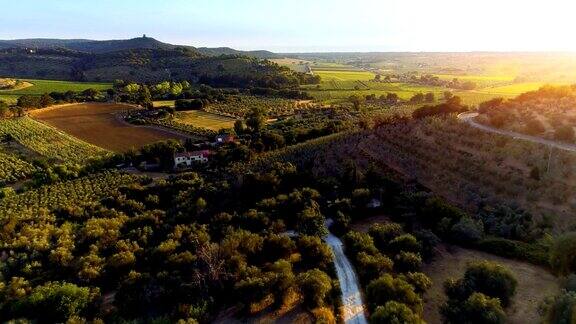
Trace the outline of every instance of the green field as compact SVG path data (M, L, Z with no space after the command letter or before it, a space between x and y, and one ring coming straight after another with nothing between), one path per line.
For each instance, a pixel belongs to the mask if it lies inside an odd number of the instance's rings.
M106 83L94 83L74 82L64 81L40 80L22 79L22 80L33 84L33 86L18 90L10 90L0 91L0 99L12 104L16 102L18 98L23 95L41 95L45 93L73 91L78 92L91 88L98 90L106 90L112 87L112 84Z
M191 111L187 112L178 112L175 116L175 121L197 127L204 128L216 131L223 129L233 128L234 126L235 119L228 117L206 112L202 111Z

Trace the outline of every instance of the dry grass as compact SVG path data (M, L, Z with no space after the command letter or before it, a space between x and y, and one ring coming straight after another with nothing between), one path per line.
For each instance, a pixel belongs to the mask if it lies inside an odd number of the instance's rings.
M450 246L441 246L439 254L433 262L424 267L424 272L433 280L433 286L425 295L424 319L429 323L443 323L439 310L440 305L446 300L442 285L448 278L461 278L464 274L468 263L483 260L488 260L496 262L510 269L518 280L518 285L516 294L511 305L507 310L508 323L539 323L540 317L537 311L540 304L546 297L556 295L560 289L558 280L545 269L528 263L507 259L486 253Z
M67 133L94 145L116 152L123 152L133 148L138 148L144 145L158 141L170 139L186 139L184 135L179 134L158 128L147 126L136 126L128 124L119 119L115 114L128 109L127 106L115 104L105 104L90 103L86 104L79 104L51 109L37 110L32 113L32 117L36 119L60 129Z

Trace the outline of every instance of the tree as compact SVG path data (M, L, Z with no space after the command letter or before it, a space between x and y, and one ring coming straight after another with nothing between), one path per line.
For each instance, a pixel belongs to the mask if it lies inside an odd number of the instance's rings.
M234 124L234 130L237 135L241 135L245 132L246 126L245 122L242 120L236 120Z
M543 320L542 322L546 324L567 323L574 323L576 320L576 292L564 292L554 298L549 300L542 306Z
M54 104L54 100L53 99L48 93L45 93L40 97L39 102L39 106L43 108L49 107L50 106Z
M410 103L416 104L424 102L425 98L424 94L422 93L418 93L414 95L410 98Z
M317 203L314 203L310 206L306 207L303 211L298 214L296 228L298 232L307 235L322 237L326 236L329 233L325 225L325 217L321 214L320 209Z
M327 297L332 289L332 285L330 277L324 272L318 269L313 269L299 275L297 281L301 292L304 298L304 305L309 309L324 306L326 297Z
M17 101L17 106L24 109L38 108L40 105L39 99L36 97L29 95L24 95L20 97L19 97Z
M261 110L257 109L253 109L248 115L248 117L246 121L246 125L249 127L251 131L255 133L259 133L263 128L265 125L265 119L264 115Z
M481 293L472 293L464 302L456 300L450 300L441 307L441 313L444 318L444 322L450 324L470 323L471 324L502 324L506 322L506 316L504 311L501 306L500 301L496 298L491 298Z
M318 268L323 269L327 269L329 265L333 260L333 255L330 249L319 237L313 236L306 236L304 235L299 238L297 243L298 249L301 255L302 260L302 264L307 265L313 265Z
M360 252L356 257L356 267L360 276L364 282L368 282L379 277L381 273L391 272L393 269L393 261L387 257L380 254L375 255L371 255L364 252Z
M418 313L421 311L422 304L422 300L415 291L413 286L400 278L395 278L388 274L384 274L383 276L370 282L366 288L366 295L371 309L376 309L377 306L384 305L390 301L394 301L405 304L414 311Z
M450 280L445 283L445 291L449 298L458 301L466 300L469 296L475 292L479 292L490 297L497 298L500 300L503 306L508 306L516 291L517 281L512 273L507 269L497 263L486 261L483 261L470 264L461 280Z
M378 306L371 316L370 319L370 323L379 324L421 324L425 322L406 305L395 301L389 301L383 306Z
M450 238L455 242L462 244L472 244L480 240L484 236L483 230L483 226L481 221L474 220L470 217L466 217L468 216L462 218L451 228L450 233Z
M562 125L555 130L554 138L558 140L572 143L575 139L575 135L574 128L570 125Z
M552 245L550 253L550 264L553 270L559 275L566 275L576 272L576 232L568 232L557 237Z

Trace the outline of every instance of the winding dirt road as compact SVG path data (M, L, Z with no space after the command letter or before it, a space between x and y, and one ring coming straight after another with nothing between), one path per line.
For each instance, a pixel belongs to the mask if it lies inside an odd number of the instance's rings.
M342 293L344 320L346 324L366 324L367 320L365 314L365 307L362 301L362 296L357 276L353 267L344 252L343 245L340 239L330 233L325 240L332 250L334 254L336 271Z
M458 119L468 124L473 127L480 129L484 131L490 132L510 137L517 139L528 141L545 145L562 150L573 152L576 152L576 145L574 144L565 143L549 140L534 136L519 133L500 129L482 124L477 122L475 119L479 114L475 112L468 113L463 113L458 115Z

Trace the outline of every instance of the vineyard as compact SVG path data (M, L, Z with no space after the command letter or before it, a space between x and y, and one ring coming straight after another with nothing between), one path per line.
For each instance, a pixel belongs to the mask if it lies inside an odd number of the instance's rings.
M293 114L296 110L302 106L297 101L280 98L272 98L252 96L230 96L225 102L213 103L203 109L207 112L213 113L234 118L243 118L254 109L262 110L269 118L274 118Z
M222 129L228 129L233 128L235 119L217 114L208 113L204 111L189 111L187 112L177 112L174 117L176 122L185 124L190 125L201 128L205 128L214 131L218 131Z
M66 162L82 164L90 159L100 157L107 153L105 150L89 144L61 132L56 129L36 121L27 117L20 118L4 119L0 120L0 137L10 137L29 149L38 153L44 157L61 161Z
M85 177L70 181L44 186L34 190L27 191L21 194L10 196L0 200L0 219L13 215L18 215L18 217L32 217L42 209L54 210L60 207L73 206L79 206L96 201L110 194L118 189L118 188L138 181L140 177L114 172L107 172L99 174Z
M37 171L35 167L29 163L7 152L5 152L0 149L0 183L10 183L27 178L34 172Z

